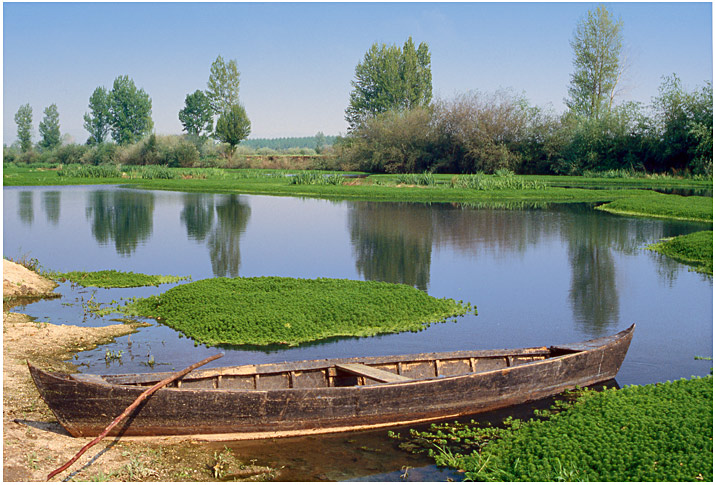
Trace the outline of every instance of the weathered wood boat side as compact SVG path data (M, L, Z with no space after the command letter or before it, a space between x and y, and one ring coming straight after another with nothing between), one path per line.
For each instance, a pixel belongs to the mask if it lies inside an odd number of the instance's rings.
M482 412L546 397L576 386L585 386L614 379L630 346L634 325L613 336L567 345L507 350L471 351L309 361L229 367L194 371L169 387L159 390L137 409L124 424L116 428L116 434L141 435L233 434L237 437L279 436L350 430L426 421ZM29 364L30 371L40 393L59 421L72 436L96 436L146 389L169 375L164 373L95 376L79 374L70 375L47 373Z

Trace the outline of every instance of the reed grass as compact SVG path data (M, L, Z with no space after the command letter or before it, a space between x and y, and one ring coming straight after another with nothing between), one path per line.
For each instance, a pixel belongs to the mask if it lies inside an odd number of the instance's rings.
M345 180L343 176L335 174L326 174L314 172L300 172L288 177L290 185L342 185Z

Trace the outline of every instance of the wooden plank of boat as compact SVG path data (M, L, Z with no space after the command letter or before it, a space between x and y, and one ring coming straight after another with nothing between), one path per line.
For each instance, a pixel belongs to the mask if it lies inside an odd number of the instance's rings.
M376 368L370 367L366 365L358 363L347 363L343 364L335 364L336 368L353 374L365 377L384 383L389 383L404 382L414 380L407 377Z
M178 381L174 387L160 389L137 410L118 432L127 436L182 435L202 435L229 439L312 434L408 424L478 413L546 397L576 386L585 386L613 379L621 366L634 332L633 326L612 336L566 345L505 350L451 352L394 356L349 358L226 367L192 372ZM74 436L95 436L147 388L166 377L165 373L92 376L48 373L29 365L30 372L41 395L62 425Z

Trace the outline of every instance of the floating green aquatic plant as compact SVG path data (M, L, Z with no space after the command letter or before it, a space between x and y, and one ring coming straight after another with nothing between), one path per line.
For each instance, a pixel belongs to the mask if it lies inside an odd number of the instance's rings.
M606 390L602 392L587 391L577 398L576 404L543 420L511 420L499 428L457 423L434 425L427 432L412 431L407 445L430 450L438 465L466 470L466 479L480 481L706 481L713 482L713 376L657 384Z
M134 301L119 310L131 315L156 318L163 323L204 344L255 345L283 344L292 345L334 337L349 336L372 336L378 334L422 330L432 323L473 310L470 304L464 305L451 299L437 299L410 286L371 281L360 281L321 278L312 280L281 277L254 277L250 278L218 278L202 280L175 287L160 295Z
M184 280L190 279L190 277L151 275L129 272L122 272L114 270L104 270L92 272L77 271L62 273L52 273L52 278L56 280L68 280L79 285L86 287L117 288L139 287L146 286L157 286L161 284L173 283Z
M685 264L691 265L696 267L696 271L709 274L713 274L713 231L701 231L689 234L673 237L652 245L646 248L665 255Z

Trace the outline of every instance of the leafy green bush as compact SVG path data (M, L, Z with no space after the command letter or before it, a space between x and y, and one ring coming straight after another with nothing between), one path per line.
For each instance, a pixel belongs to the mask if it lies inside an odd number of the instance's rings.
M85 152L82 157L81 162L84 164L99 165L115 163L117 156L117 146L111 143L103 143L93 147Z
M63 165L81 163L82 158L89 148L85 145L71 144L61 146L55 150L55 161Z
M174 148L170 154L169 161L169 167L191 167L199 162L199 152L195 145L189 141L185 140L181 140Z
M255 345L283 344L289 345L341 336L371 336L377 334L421 330L431 323L465 313L472 307L449 299L436 299L410 286L371 281L356 281L319 278L311 280L276 277L255 277L251 278L217 278L203 280L175 287L160 295L138 300L118 310L131 315L150 316L200 342L208 344Z
M501 428L455 425L441 425L423 433L410 432L430 447L437 464L465 470L467 480L495 481L713 481L713 377L708 376L658 384L606 390L602 392L585 391L573 406L544 420L510 420Z

